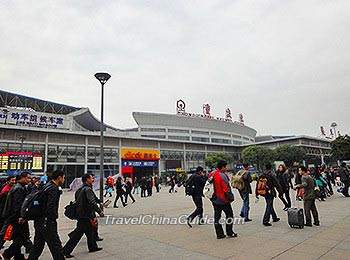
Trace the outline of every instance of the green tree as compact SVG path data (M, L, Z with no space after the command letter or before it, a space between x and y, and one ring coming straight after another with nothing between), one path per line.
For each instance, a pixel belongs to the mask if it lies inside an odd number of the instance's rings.
M255 146L250 146L245 148L242 152L242 158L244 162L256 164L259 171L263 169L263 165L267 163L272 163L275 159L275 155L274 150L271 149L267 147L261 146L257 146L253 145Z
M349 160L350 158L350 137L347 135L343 136L341 136L337 137L334 141L331 142L331 153L332 157L336 160Z
M217 163L222 160L228 162L226 163L230 163L232 162L232 158L230 154L222 153L216 153L218 154L208 155L205 161L206 166L208 166L210 168L215 168L217 167Z
M278 147L275 149L275 155L276 155L275 159L280 161L284 161L284 162L287 167L291 167L294 161L295 162L299 162L303 160L305 160L306 154L305 150L303 148L296 146L287 145L283 145Z

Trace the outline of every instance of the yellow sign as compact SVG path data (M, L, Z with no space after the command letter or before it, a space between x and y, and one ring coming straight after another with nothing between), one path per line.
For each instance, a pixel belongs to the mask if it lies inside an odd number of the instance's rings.
M159 150L138 149L129 148L122 148L121 151L121 158L125 160L159 160L160 158Z
M183 170L180 168L176 168L176 172L181 172Z

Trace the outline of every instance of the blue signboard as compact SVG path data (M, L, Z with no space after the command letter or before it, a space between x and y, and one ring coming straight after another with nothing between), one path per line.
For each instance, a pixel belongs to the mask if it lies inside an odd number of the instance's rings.
M256 172L255 167L253 165L249 165L249 166L248 170L250 174L255 174ZM237 164L236 167L237 171L241 170L242 168L243 170L243 164Z
M158 161L127 161L123 160L122 162L122 166L126 166L139 167L157 167L158 165Z

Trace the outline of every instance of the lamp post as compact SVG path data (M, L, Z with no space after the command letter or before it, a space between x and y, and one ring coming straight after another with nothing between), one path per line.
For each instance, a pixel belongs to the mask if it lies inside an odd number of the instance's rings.
M103 201L103 190L104 168L104 135L103 137L104 126L103 119L104 115L103 110L104 112L104 86L111 76L107 73L101 72L99 72L94 75L96 78L101 84L101 110L100 131L100 199L102 203Z
M22 170L26 170L24 168L24 163L25 163L24 161L25 157L22 153L19 157L20 159L20 172L21 174ZM20 152L23 153L24 151L24 142L26 139L26 137L21 135L21 136L17 138L21 141L21 143Z

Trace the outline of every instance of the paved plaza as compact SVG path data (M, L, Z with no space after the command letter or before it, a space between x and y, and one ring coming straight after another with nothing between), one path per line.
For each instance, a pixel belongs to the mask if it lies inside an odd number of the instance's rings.
M171 259L286 259L308 260L313 259L350 259L350 200L337 193L325 202L317 202L321 222L321 226L307 227L303 229L291 229L287 223L287 213L282 210L283 206L279 199L275 200L276 211L281 220L270 227L262 226L261 221L265 205L263 197L256 204L251 196L251 222L235 226L235 230L238 234L238 238L228 238L217 240L214 231L213 225L193 225L192 229L184 224L148 224L140 225L113 223L110 216L108 225L104 225L106 218L100 218L100 236L104 238L103 242L98 242L99 246L103 247L103 251L92 253L87 252L86 240L84 236L72 254L79 260L92 259L110 260L121 259L138 259L142 260ZM184 196L183 188L179 188L178 193L168 194L168 188L163 188L160 193L156 193L151 197L141 199L139 195L135 196L137 202L126 207L108 208L104 212L119 219L139 218L140 214L166 218L175 218L182 215L191 213L194 208L191 198ZM68 238L67 234L75 227L75 222L63 217L63 207L74 197L74 192L64 191L61 201L59 225L59 231L61 239L64 245ZM242 202L237 192L235 191L234 213L238 215ZM209 201L204 198L204 211L209 217L213 217L213 210ZM41 259L51 259L51 255L46 247ZM146 217L146 221L150 222L150 217Z

